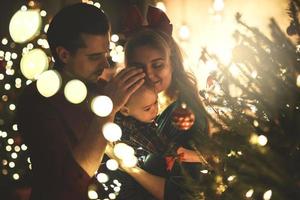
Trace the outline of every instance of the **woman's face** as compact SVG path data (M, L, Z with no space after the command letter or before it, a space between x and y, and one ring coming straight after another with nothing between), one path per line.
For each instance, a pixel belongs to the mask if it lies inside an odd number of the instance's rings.
M132 54L131 58L128 58L127 63L127 67L139 67L143 68L146 74L146 76L154 86L156 92L158 93L164 91L170 86L172 79L172 68L170 62L169 55L157 49L150 46L142 46L135 48L135 49Z

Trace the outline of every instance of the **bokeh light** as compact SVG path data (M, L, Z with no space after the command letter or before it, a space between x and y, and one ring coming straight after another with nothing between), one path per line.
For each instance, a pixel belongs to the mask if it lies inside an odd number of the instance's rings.
M45 97L50 97L54 95L60 89L62 82L61 76L60 75L57 71L53 70L49 70L44 72L38 77L38 79L36 85L39 92L39 93Z
M101 95L94 98L91 103L91 108L93 112L97 115L101 117L105 117L109 115L111 112L113 108L113 103L111 99L107 96L106 96Z
M20 68L23 75L28 79L37 79L37 76L46 70L47 70L49 65L48 58L44 51L40 49L34 49L24 54L21 60L20 64Z
M72 103L74 104L78 104L85 100L85 99L87 95L87 89L85 85L82 81L75 79L70 81L66 84L66 85L64 89L64 94L67 100Z
M109 123L104 124L102 129L103 135L107 141L114 142L120 139L122 135L122 131L119 125L116 124L112 122L107 122Z
M9 24L9 32L11 36L12 39L17 43L22 43L30 41L32 39L40 33L41 22L42 20L38 9L36 10L20 10L15 13L11 19L10 23Z

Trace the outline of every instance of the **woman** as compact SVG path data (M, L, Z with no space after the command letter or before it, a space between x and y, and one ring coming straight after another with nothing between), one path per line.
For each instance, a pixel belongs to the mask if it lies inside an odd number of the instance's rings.
M125 49L125 66L129 67L133 66L143 68L146 75L146 79L154 85L156 92L164 94L170 104L161 114L157 119L158 129L158 135L166 140L168 145L172 147L170 152L175 149L179 155L181 147L192 150L198 145L200 140L208 136L208 129L206 119L206 112L199 97L195 79L189 74L184 69L182 56L176 43L172 37L163 32L148 29L144 29L132 35L126 44ZM152 154L145 162L144 170L139 168L123 168L129 174L157 199L191 199L196 198L192 188L190 188L191 184L195 185L201 181L201 177L199 173L202 165L198 163L205 160L188 158L180 156L180 160L187 161L180 164L177 161L173 167L174 157L168 157L170 162L165 162L166 158L162 155ZM187 122L186 128L190 126L188 123L194 123L190 129L181 130L174 126L172 114L184 102L194 114L195 118L195 122ZM195 176L192 179L188 174ZM185 182L188 180L193 182Z

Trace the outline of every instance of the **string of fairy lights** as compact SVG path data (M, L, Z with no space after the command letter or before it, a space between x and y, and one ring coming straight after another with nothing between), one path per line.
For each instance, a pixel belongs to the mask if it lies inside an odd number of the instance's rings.
M13 120L13 116L17 108L16 101L18 91L35 80L37 81L37 88L41 95L45 97L50 97L57 93L62 87L66 98L70 103L78 104L84 101L87 96L87 89L85 84L81 81L76 79L69 81L66 85L62 85L62 79L59 73L50 67L54 60L50 55L49 46L45 34L49 26L49 20L46 11L38 7L35 1L29 1L28 5L24 5L12 16L9 26L9 31L12 42L8 36L1 39L0 54L0 81L3 93L1 94L0 111L4 111L0 116L0 147L6 152L5 157L1 158L0 171L0 176L7 177L11 180L16 181L22 180L23 175L18 167L19 159L25 155L22 159L26 164L29 171L32 168L30 159L27 155L28 147L22 142L20 133L18 131L18 126ZM109 159L105 164L109 170L117 170L121 161L122 166L129 167L134 167L138 160L132 147L119 141L122 135L122 129L115 123L108 123L103 126L103 135L112 145L112 152L117 159ZM107 191L111 191L106 199L115 199L120 191L122 184L117 179L111 180L107 174L100 172L96 172L95 175L97 180L103 187ZM99 95L92 100L90 105L93 112L100 117L108 116L112 110L113 104L110 98L106 96ZM120 37L116 34L111 35L110 50L110 56L113 62L121 64L124 59L124 51L123 46L118 44ZM263 147L267 145L268 139L265 135L252 133L249 139L249 143L259 147ZM224 6L224 1L220 0L214 0L212 4L212 13L218 21L221 19ZM196 64L198 69L204 69L198 66L203 65L210 73L218 69L218 63L209 59L204 62L200 62ZM233 76L246 84L247 80L242 75L240 68L233 63L229 67L229 71ZM179 30L180 41L185 41L189 36L189 28L188 24L183 23ZM230 95L237 98L242 95L242 90L233 84L229 88ZM98 199L97 186L90 185L88 195L90 199ZM209 85L206 89L214 93L219 94L221 90L217 82L213 82L213 86ZM222 176L215 179L219 186L218 189L221 194L226 188L222 182ZM266 190L263 195L263 200L269 200L272 196L272 190ZM227 157L236 156L241 156L244 152L231 150ZM251 198L255 191L250 188L245 194L245 198ZM81 2L92 4L100 9L101 7L100 2L86 1ZM165 11L167 6L162 2L158 2L157 7ZM235 174L227 177L227 181L233 181L237 178ZM252 113L255 114L258 109L254 106L249 104ZM300 87L300 75L297 75L296 82L297 87ZM258 128L260 123L254 119L253 126ZM227 108L218 108L224 112L231 113ZM251 74L254 79L258 76L254 70ZM208 174L208 170L204 169L200 172L204 174Z

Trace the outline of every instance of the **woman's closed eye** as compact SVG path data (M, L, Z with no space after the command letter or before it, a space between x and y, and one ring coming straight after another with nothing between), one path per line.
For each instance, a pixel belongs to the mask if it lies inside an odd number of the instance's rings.
M152 66L154 68L160 68L164 66L164 63L163 62L159 62L157 63L153 63Z

